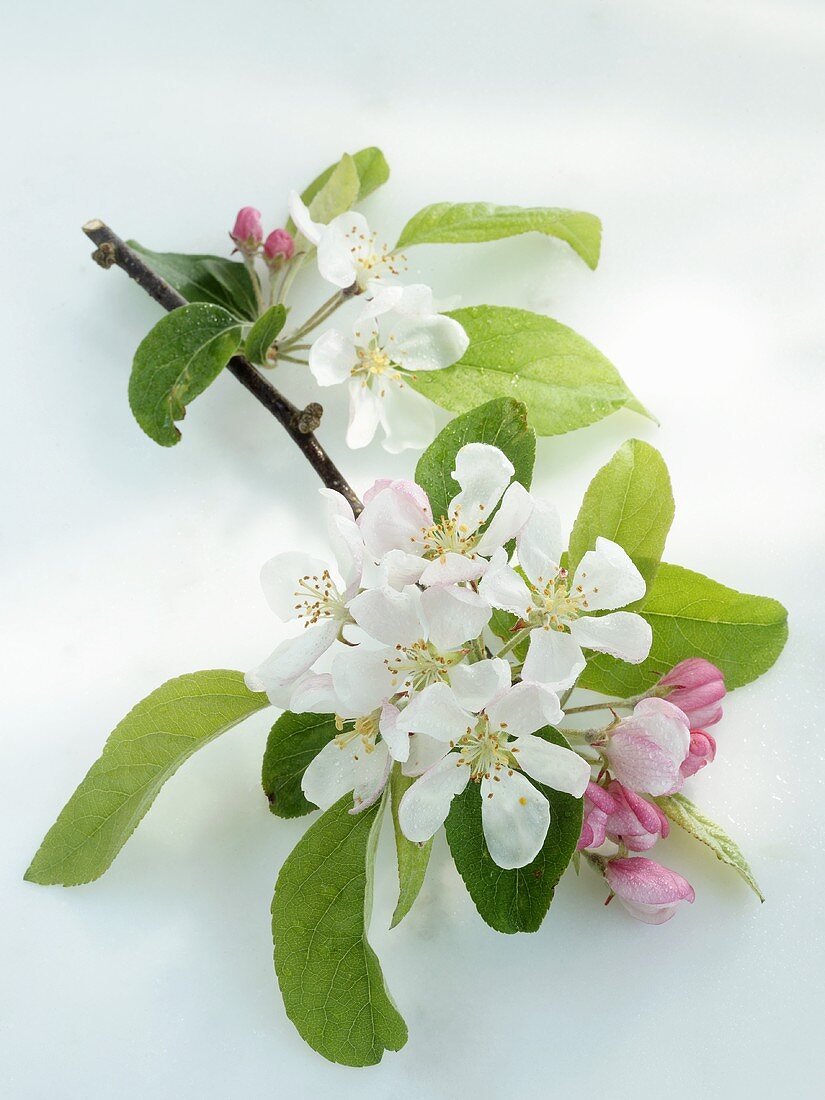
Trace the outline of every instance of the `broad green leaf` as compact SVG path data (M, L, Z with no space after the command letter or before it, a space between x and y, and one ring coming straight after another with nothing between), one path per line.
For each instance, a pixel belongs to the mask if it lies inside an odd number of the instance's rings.
M103 875L151 805L163 784L194 752L253 713L268 705L267 695L247 690L242 672L227 670L208 670L185 675L166 682L134 707L112 732L102 752L49 831L24 877L30 882L69 886L90 882Z
M335 716L330 714L294 713L287 711L280 716L271 729L264 754L262 773L262 784L272 813L283 818L299 817L318 808L306 799L301 788L304 772L314 758L336 735Z
M272 906L275 967L288 1016L307 1043L329 1060L354 1067L378 1064L386 1050L399 1050L407 1042L407 1029L385 986L378 959L366 939L372 904L373 864L384 800L360 813L351 815L352 796L347 794L309 828L285 862L277 880Z
M599 692L624 696L646 690L674 665L689 657L703 657L722 669L728 689L734 689L755 679L771 667L781 652L788 636L787 611L779 602L771 598L741 593L693 571L662 562L651 590L641 607L641 613L653 627L653 642L649 657L641 665L631 665L604 655L593 656L580 678L579 685Z
M216 256L153 252L134 241L127 241L128 245L143 258L153 271L168 283L190 303L203 302L220 306L241 320L254 321L258 314L255 292L249 273L242 262Z
M569 569L574 572L585 552L594 548L597 537L602 536L619 544L628 554L643 576L649 591L657 570L674 513L674 504L669 475L661 454L648 443L633 439L623 444L608 463L598 471L587 490L571 534L569 548Z
M398 868L399 886L399 897L392 919L390 928L396 927L407 914L414 903L422 886L429 861L432 845L432 839L422 843L413 842L407 839L401 830L398 819L398 806L405 792L414 781L414 778L404 776L396 765L391 774L390 785L393 821Z
M180 432L174 424L185 416L185 406L203 392L218 375L238 349L241 339L241 327L237 320L223 308L203 303L182 306L163 317L144 338L135 353L129 385L129 403L136 420L147 435L162 446L172 446L180 440Z
M359 178L359 186L355 201L360 202L385 182L389 176L389 168L381 150L376 147L368 147L352 155ZM317 195L325 185L340 162L336 162L321 173L301 194L302 201L309 207ZM287 230L294 235L295 229L294 222L289 218L286 226Z
M478 406L450 421L423 453L416 466L415 480L427 492L436 520L447 515L448 505L460 488L452 476L458 451L465 445L472 442L482 442L496 446L506 454L515 468L515 478L529 489L535 458L535 432L528 426L525 406L512 398L501 398Z
M523 402L527 406L529 422L539 435L557 435L592 424L635 400L612 364L588 342L572 330L547 317L519 309L494 306L476 306L457 310L449 314L463 325L471 342L462 359L446 369L419 373L409 384L435 403L453 412L465 412L486 399L506 396Z
M244 346L245 355L252 362L263 366L267 365L266 353L275 341L285 324L287 312L283 304L276 304L267 309L253 325L246 338Z
M491 858L483 835L481 817L482 800L478 784L471 782L460 796L454 799L446 823L446 836L457 868L481 916L491 927L503 933L534 932L539 928L551 903L555 887L573 855L581 831L583 801L536 783L550 803L551 817L547 838L536 859L525 867L513 870L502 870ZM567 746L566 739L557 731L548 727L538 734L559 745Z
M720 825L710 819L696 806L681 794L657 797L653 799L669 819L707 846L720 861L736 870L761 901L765 899L741 850Z
M471 243L491 241L535 231L559 239L570 245L592 270L596 268L599 259L601 240L601 221L595 216L585 212L554 208L503 206L480 202L464 203L444 203L429 205L420 211L406 224L396 245L397 249L425 243Z
M338 215L352 209L359 193L359 177L355 163L351 155L345 154L333 170L325 184L314 198L309 206L310 215L315 222L327 224Z

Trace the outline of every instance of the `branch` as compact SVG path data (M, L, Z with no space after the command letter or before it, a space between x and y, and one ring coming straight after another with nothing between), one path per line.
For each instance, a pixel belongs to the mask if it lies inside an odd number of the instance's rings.
M227 369L278 421L297 445L326 487L339 492L348 500L357 516L363 507L358 497L314 435L323 411L319 404L312 403L302 410L291 403L241 355L235 355L227 365ZM162 279L104 223L96 219L83 226L84 233L97 247L92 257L104 270L117 265L168 312L187 304L187 300Z

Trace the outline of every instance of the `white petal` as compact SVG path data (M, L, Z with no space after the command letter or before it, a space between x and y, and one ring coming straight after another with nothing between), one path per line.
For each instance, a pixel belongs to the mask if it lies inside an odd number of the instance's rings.
M531 516L534 506L534 501L530 493L518 482L514 481L509 485L502 498L501 503L487 527L476 547L477 552L486 556L491 555L496 549L517 536Z
M349 609L355 622L372 637L387 645L410 645L424 635L420 617L421 603L421 594L413 585L399 591L387 586L363 591L350 602Z
M490 619L492 609L484 598L470 589L456 586L427 588L420 596L420 604L423 622L427 632L427 637L440 651L458 648L463 643L479 636Z
M493 729L505 728L512 737L531 734L547 725L554 725L564 717L558 699L554 691L540 683L524 681L508 689L486 708Z
M363 745L360 738L356 737L342 747L337 740L331 741L316 755L307 768L301 780L302 791L308 800L323 810L333 805L345 794L354 790L362 764L360 759L363 755Z
M356 330L367 323L396 308L404 293L405 288L395 285L384 285L377 282L370 290L370 296L366 298L354 326Z
M526 616L531 606L532 600L531 593L521 576L508 564L506 551L502 548L494 553L479 585L479 592L492 606L508 611L521 617Z
M345 583L345 594L347 598L358 589L363 574L364 562L364 549L362 537L355 521L341 516L332 516L328 526L329 540L335 556L339 571Z
M263 690L277 692L283 689L285 682L293 682L310 669L317 659L330 648L338 635L339 623L332 620L322 620L318 623L302 630L296 636L283 641L267 659L249 675L262 686Z
M470 557L451 551L427 563L419 579L424 586L445 586L478 579L485 571L488 563L480 556Z
M571 686L584 668L586 663L580 646L570 634L540 628L532 631L527 656L522 669L522 677L527 680L543 684L557 692Z
M371 387L357 379L352 379L349 388L349 423L346 435L347 445L352 449L363 448L371 443L381 419L381 398Z
M349 379L357 359L352 340L339 330L330 329L316 339L309 350L308 358L309 368L319 385L325 387L339 384Z
M449 675L450 684L459 703L465 709L476 713L484 709L490 702L509 688L511 681L511 667L506 660L498 658L480 660L473 664L460 663L451 669Z
M296 713L334 714L339 712L340 704L337 696L334 690L332 676L327 674L309 674L300 680L293 690L290 700L289 709Z
M514 467L502 451L491 445L480 443L470 443L461 448L456 456L453 478L461 485L461 490L450 503L449 510L450 517L460 516L460 521L473 531L492 515L493 510L501 498L514 473Z
M338 712L345 717L354 718L370 714L395 692L396 682L388 667L387 662L394 652L387 649L369 649L362 645L343 647L332 663L331 673L335 695L339 702Z
M610 540L600 537L596 541L596 549L584 554L575 573L573 581L573 590L582 589L587 597L587 609L591 611L621 608L642 598L646 590L645 581L623 548Z
M411 318L415 317L419 318L431 316L437 312L434 306L433 293L430 287L424 284L410 284L400 289L401 293L396 299L393 307L396 312L406 317Z
M368 551L377 561L391 550L396 549L407 553L420 554L424 529L432 525L432 516L427 510L423 509L410 493L390 487L376 494L365 506L357 521Z
M404 835L413 842L421 843L430 839L446 819L453 798L464 790L470 778L469 767L461 763L457 754L450 753L413 783L401 799L398 812L399 824Z
M292 190L289 194L288 206L290 215L298 230L307 240L311 245L317 245L324 230L324 226L313 221L310 215L309 210L296 191Z
M547 502L537 500L530 516L519 535L517 541L517 549L519 562L527 575L534 582L541 578L545 581L551 579L556 575L563 548L560 518L555 507Z
M522 775L502 769L481 782L483 832L492 859L500 867L510 869L525 866L535 858L543 844L550 824L550 808L546 798Z
M394 318L390 332L391 339L385 344L385 350L402 369L412 373L441 370L460 360L470 343L465 331L458 321L437 313L429 317Z
M421 733L409 735L409 757L402 767L402 773L407 776L417 776L428 770L441 760L450 750L449 745Z
M377 585L386 584L393 588L400 589L408 585L418 583L427 563L425 559L401 550L391 550L382 558L378 571Z
M393 759L400 762L404 762L408 760L410 749L410 738L407 732L399 726L398 720L401 713L395 704L385 703L382 707L379 726L381 735Z
M451 688L445 682L436 682L414 696L402 712L397 724L409 733L424 733L437 740L444 742L457 742L475 723L475 718L460 706Z
M334 218L324 229L317 244L317 258L319 272L323 278L342 289L350 286L354 283L359 272L353 257L360 254L361 234L369 235L369 228L363 215L353 212L348 212Z
M380 419L386 436L382 444L387 453L396 454L408 449L422 450L432 439L435 433L435 418L434 407L430 401L406 384L390 380L382 386L383 398L380 407Z
M353 792L353 809L349 812L354 814L366 809L377 801L383 791L389 776L392 760L386 744L379 742L368 752L357 737L356 742L361 750L357 758L356 782Z
M631 612L620 611L602 616L586 616L578 619L570 624L571 635L579 646L606 653L625 661L636 664L644 660L648 656L652 642L652 629L649 623L639 615Z
M515 752L519 767L534 779L556 790L570 794L576 797L581 797L586 789L591 777L590 765L581 757L570 749L533 736L518 737L511 747Z
M300 578L307 576L320 578L328 566L321 560L299 552L287 552L275 556L263 565L260 576L263 592L270 607L283 622L298 617L295 605L302 601L296 592Z

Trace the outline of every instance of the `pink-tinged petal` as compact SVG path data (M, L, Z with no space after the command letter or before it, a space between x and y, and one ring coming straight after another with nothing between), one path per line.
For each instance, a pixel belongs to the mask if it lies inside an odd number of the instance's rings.
M664 699L643 699L635 708L631 716L622 720L611 735L605 753L613 773L625 787L656 796L673 793L681 787L683 778L679 769L689 751L690 735L685 714Z
M327 568L326 563L321 560L299 552L285 552L274 557L265 563L261 570L260 579L265 598L270 607L283 622L297 618L299 610L296 606L308 598L306 593L298 593L299 582L305 577L320 581Z
M449 753L437 764L424 773L411 785L402 798L398 810L399 825L404 835L413 842L422 843L430 839L445 821L453 798L464 790L470 778L469 768L456 753Z
M356 784L353 791L353 807L349 812L354 815L372 806L380 797L386 785L392 764L392 759L385 743L378 743L368 752L361 743L361 754L355 757L358 768L356 775Z
M375 390L357 379L352 379L349 388L349 423L346 435L347 445L352 449L360 449L370 444L381 421L381 399Z
M573 590L583 592L587 602L586 606L589 611L608 610L624 607L642 598L646 590L646 584L638 569L624 550L616 543L600 536L596 541L596 548L584 554L575 572L573 580Z
M402 763L408 760L410 749L410 739L407 731L399 726L400 709L392 703L384 703L381 710L379 727L382 738L387 745L389 752L393 759Z
M517 536L531 516L534 506L534 500L526 488L515 480L509 485L504 494L499 507L493 516L476 547L478 553L488 557L498 548Z
M629 612L620 611L600 616L584 616L570 623L570 633L579 646L605 653L629 663L636 664L646 659L649 653L652 642L652 627L641 615Z
M505 691L511 685L511 667L506 660L497 658L480 660L473 664L462 663L455 666L449 672L450 685L460 705L467 710L476 713L482 710L494 699Z
M334 714L340 712L340 703L334 690L332 676L328 674L314 674L310 673L301 679L295 686L290 699L289 709L296 713Z
M283 641L267 659L249 674L249 682L258 685L251 690L263 690L279 699L283 697L283 691L286 685L293 683L311 668L322 654L328 650L338 635L339 623L332 620L322 620L315 625L302 630L299 634Z
M531 632L528 653L522 669L522 677L527 680L544 684L557 693L573 685L586 664L581 648L570 634L539 628Z
M548 502L536 500L531 515L517 538L517 551L520 564L529 578L535 582L546 582L556 575L563 548L561 522L557 510Z
M535 858L544 843L550 823L550 807L544 795L520 773L503 768L481 780L482 809L481 813L484 836L491 857L496 864L505 869L513 869L527 865Z
M440 586L453 585L476 580L482 576L487 567L487 562L479 556L470 557L451 551L429 562L425 567L419 581L426 586Z
M398 684L387 663L394 654L392 649L368 649L364 645L342 647L333 660L331 670L334 691L339 703L338 713L348 718L355 718L372 713L394 694Z
M660 679L659 685L672 688L665 697L688 715L691 729L702 729L719 721L722 716L722 708L720 704L726 693L724 676L716 666L701 658L692 658L679 663Z
M357 361L357 355L351 339L339 330L331 329L325 332L314 341L309 351L308 358L309 368L319 386L326 387L340 384L352 378L352 369Z
M413 585L399 591L387 586L364 590L349 603L349 610L356 623L376 640L388 645L408 646L423 636L423 628L421 620L421 595Z
M615 811L616 805L610 794L603 788L594 782L590 781L585 792L582 830L577 845L578 850L589 848L597 848L604 844L606 837L606 826L608 815Z
M681 766L681 773L684 779L695 774L715 759L716 751L716 740L709 734L701 730L691 732L689 753Z
M590 780L590 765L571 749L551 743L535 736L523 736L516 738L512 746L519 768L535 780L555 790L567 793L577 798L582 796L587 788Z
M415 495L408 491L406 487L393 484L382 491L378 492L367 502L358 520L358 524L368 551L376 560L381 560L391 549L420 555L423 550L423 532L432 525L432 516L429 507L425 509Z
M426 632L425 636L440 651L456 649L466 642L478 637L490 619L492 609L485 599L471 589L457 586L439 586L426 589L420 595L421 618Z
M437 682L414 695L399 717L398 726L409 733L424 733L437 740L447 743L456 742L471 728L475 725L475 718L460 706L451 688L445 682Z
M483 576L479 585L479 591L493 606L523 617L528 614L532 601L530 592L522 577L508 564L506 551L502 548L495 551Z
M236 217L235 223L230 235L238 245L257 246L261 242L263 235L260 211L250 206L246 206L240 209Z
M456 455L453 479L459 483L461 490L449 504L449 514L451 518L457 518L470 532L474 531L491 516L494 509L499 502L515 471L512 464L502 451L491 445L480 443L471 443L462 447Z
M448 744L421 733L409 735L409 755L407 761L402 764L402 773L407 776L417 776L428 770L443 759L450 749Z
M424 515L426 522L432 523L432 515L429 500L425 491L414 481L406 479L377 479L373 484L363 495L363 502L366 507L378 494L386 489L408 496L418 507Z
M609 790L616 808L607 816L606 831L612 837L622 842L632 851L644 851L654 846L659 839L668 836L669 824L667 819L657 806L647 801L615 780L610 785Z
M547 725L553 725L562 720L563 715L558 698L554 691L542 684L524 680L505 691L486 708L492 729L504 729L513 737L532 734Z
M290 216L298 230L310 244L317 245L325 226L313 221L310 215L308 207L302 201L299 194L294 190L289 193L288 205Z
M269 261L281 258L288 261L294 255L295 247L294 239L286 229L279 228L272 231L267 237L264 246L264 257Z
M614 799L608 791L594 782L590 780L585 793L585 797L597 808L606 814L614 812L616 805Z
M645 857L636 856L611 860L605 866L605 878L611 889L632 915L645 923L660 924L670 919L681 902L692 903L695 899L695 892L688 882L675 872Z

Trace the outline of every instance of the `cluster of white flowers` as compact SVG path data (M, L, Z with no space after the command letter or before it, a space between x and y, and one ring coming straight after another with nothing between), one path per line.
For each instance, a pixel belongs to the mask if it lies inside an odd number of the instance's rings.
M458 361L467 349L468 338L460 323L435 311L431 289L423 284L398 286L401 257L378 244L363 215L351 211L337 216L327 226L314 222L298 194L290 193L290 213L298 229L317 250L317 266L322 277L340 289L354 287L367 298L349 333L333 327L322 334L311 346L308 358L310 370L320 386L349 384L350 419L346 442L354 449L369 445L380 425L384 430L384 448L394 453L410 448L424 448L435 433L432 405L408 385L415 373L443 369Z
M620 546L600 537L570 577L562 565L561 527L555 510L512 480L515 468L496 447L472 442L458 451L453 476L460 489L443 517L434 517L425 492L412 481L378 481L366 495L364 509L357 521L344 497L325 489L329 535L338 568L297 553L281 554L265 565L261 579L270 605L284 619L298 619L303 625L246 679L251 689L267 691L272 701L296 712L334 713L340 732L307 767L302 786L307 799L326 809L351 790L355 814L381 797L394 761L407 776L420 776L405 794L399 808L400 827L411 841L424 842L444 823L452 800L471 780L481 784L483 832L492 858L505 869L523 866L537 856L551 821L548 801L529 779L578 797L587 789L591 767L579 754L533 735L564 718L558 694L574 684L584 665L582 646L636 663L645 659L651 644L650 626L637 614L615 610L642 597L646 584ZM488 629L495 608L518 615L511 642L502 644ZM515 635L530 642L523 666L515 655ZM507 547L515 540L516 558L510 561Z

